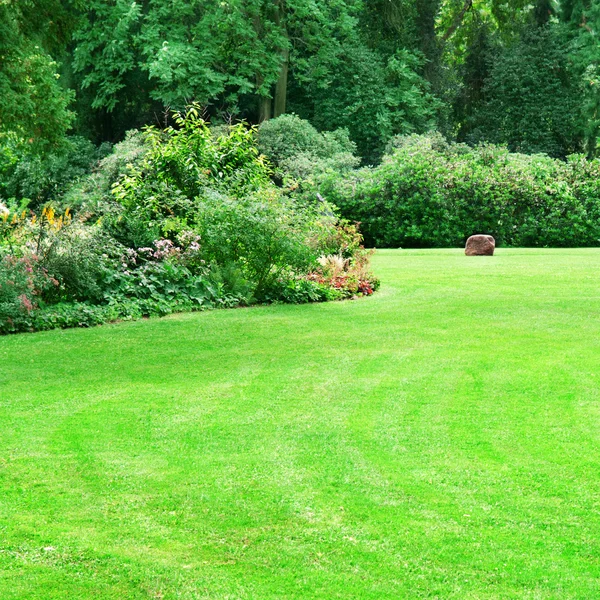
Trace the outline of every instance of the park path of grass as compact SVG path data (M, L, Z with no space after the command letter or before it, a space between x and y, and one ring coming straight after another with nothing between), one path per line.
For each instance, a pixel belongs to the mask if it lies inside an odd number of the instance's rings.
M465 258L460 251L379 251L373 264L384 285L374 297L327 305L275 306L195 314L94 328L0 338L0 599L330 599L600 599L600 250L503 250L494 257Z

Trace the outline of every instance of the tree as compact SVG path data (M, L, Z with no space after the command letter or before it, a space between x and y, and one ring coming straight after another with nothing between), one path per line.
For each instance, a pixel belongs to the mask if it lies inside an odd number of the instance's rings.
M593 0L568 0L564 3L562 16L570 28L572 39L570 54L579 77L581 96L581 108L584 121L584 128L585 144L588 155L592 157L598 154L600 142L600 45L598 39L600 32L600 3Z
M30 0L21 2L0 1L0 98L0 132L13 132L19 137L29 140L31 145L41 147L59 142L72 123L73 115L69 109L72 93L60 85L57 64L49 53L48 48L58 51L66 44L73 18L69 3L63 3L47 0L42 3L34 3Z
M345 30L351 30L356 24L354 14L361 5L359 0L229 0L217 3L196 0L174 3L170 0L143 0L139 2L92 0L77 33L73 65L82 87L91 91L91 108L112 115L132 105L144 106L144 116L163 107L180 108L193 100L209 108L209 112L247 117L253 120L263 120L286 111L288 75L292 63L298 72L305 72L314 66L314 58L328 52ZM248 97L254 99L249 109Z
M419 56L406 50L400 51L388 58L355 40L347 45L340 46L339 52L329 57L329 64L321 64L322 74L314 73L312 77L302 82L303 89L294 88L292 108L321 130L347 128L361 155L366 162L372 164L378 161L383 153L387 141L395 134L427 131L435 126L435 114L439 106L438 100L434 97L426 80L418 74L422 63Z
M543 152L556 157L563 157L581 149L582 135L580 112L580 98L577 77L567 57L568 43L561 25L527 28L518 40L497 51L483 90L485 101L478 115L480 131L485 133L484 139L499 143L506 143L511 150L527 153Z

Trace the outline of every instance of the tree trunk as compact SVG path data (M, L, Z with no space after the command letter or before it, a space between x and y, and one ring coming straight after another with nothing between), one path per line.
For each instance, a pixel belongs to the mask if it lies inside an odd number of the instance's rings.
M285 37L286 44L281 50L282 63L280 69L278 79L276 83L274 105L274 116L277 117L285 113L286 109L287 92L289 61L289 41L288 34L284 18L284 0L278 0L276 3L275 22L278 28L280 27Z
M289 63L289 49L285 48L281 54L283 60L276 85L275 93L274 112L274 116L277 117L285 113L286 109L288 75Z
M256 88L258 95L258 119L259 123L269 120L272 116L272 98L270 89L268 90L269 96L264 96L265 90L262 89L265 79L263 73L256 73ZM254 17L253 22L254 28L258 39L261 39L264 35L264 30L261 15L259 13Z
M259 122L263 122L271 118L272 101L271 97L259 96Z

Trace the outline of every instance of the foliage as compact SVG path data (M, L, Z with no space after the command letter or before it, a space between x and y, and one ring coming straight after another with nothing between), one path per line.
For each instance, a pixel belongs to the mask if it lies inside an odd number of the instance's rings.
M597 154L600 143L600 48L598 44L598 36L600 32L600 4L588 0L576 2L569 0L563 4L563 14L572 34L571 39L570 56L574 64L575 70L579 77L579 86L583 123L583 132L587 154L591 157Z
M334 288L323 283L320 283L312 279L302 277L290 280L286 279L275 282L269 291L267 297L274 302L283 302L291 304L303 304L313 302L322 302L330 300L338 300L342 298L341 294L337 292Z
M579 111L580 93L576 76L567 56L567 41L561 29L554 25L527 30L514 42L501 49L496 48L489 74L482 91L485 101L469 125L471 132L462 135L471 142L484 140L507 144L511 151L527 153L544 153L557 157L563 157L582 148L581 120Z
M97 225L87 225L76 220L57 231L50 230L38 244L40 260L46 270L58 284L43 296L48 303L55 303L61 301L88 301L97 303L104 299L105 281L118 267L125 250L109 236Z
M30 208L35 208L49 201L60 201L66 190L75 182L89 173L98 160L111 149L108 145L97 148L88 140L79 136L65 137L58 146L42 154L38 152L13 134L0 135L0 199L28 199Z
M104 226L114 238L120 241L129 239L135 232L128 231L128 224L135 229L142 242L141 246L152 242L154 233L148 230L148 226L135 223L116 222L120 213L119 208L112 195L112 189L118 181L140 162L147 149L145 145L142 133L136 130L129 131L123 141L113 146L110 153L97 163L91 172L66 188L61 199L61 204L85 215L90 219L102 217ZM111 230L110 225L114 226Z
M106 302L114 303L116 299L139 301L141 306L147 306L149 310L143 314L167 314L176 306L212 307L219 304L226 305L237 305L247 298L234 296L214 279L210 277L210 271L200 253L199 236L189 234L180 237L183 243L178 246L168 239L156 240L152 247L128 250L123 258L125 269L116 269L107 276L103 289Z
M349 297L357 295L371 295L379 286L379 280L370 272L369 260L372 252L360 248L349 257L345 258L342 254L324 255L319 258L319 269L309 275L309 280L315 281L329 289L337 290L341 297Z
M316 237L310 241L311 246L318 250L321 256L326 255L337 254L346 259L350 258L360 251L363 243L363 237L356 224L343 219L338 219L334 227L330 224L324 224L316 230Z
M344 217L361 223L361 229L368 244L386 247L449 247L463 245L467 237L475 233L493 234L499 244L514 246L596 246L600 239L600 163L575 156L564 162L541 155L530 156L510 153L505 149L489 145L476 148L446 142L441 136L409 136L398 141L396 150L378 167L361 169L351 176L331 176L323 184L322 193L339 207Z
M209 262L219 264L237 264L246 279L254 283L254 293L259 300L279 277L290 272L305 270L312 260L316 258L307 241L311 228L311 214L299 210L290 202L273 194L265 196L260 194L241 201L213 196L197 203L197 216L196 229L202 238L205 255Z
M128 120L130 128L151 119L157 106L181 109L192 100L214 107L213 111L239 114L243 104L250 98L254 116L262 99L270 102L265 118L274 114L270 104L278 84L284 106L287 89L281 73L290 62L303 72L310 69L320 53L327 52L338 44L337 38L356 25L355 14L361 3L356 0L345 0L341 2L290 0L284 3L267 0L242 0L224 3L208 3L197 0L181 3L159 0L145 4L120 1L107 3L102 0L92 0L85 10L75 37L77 43L74 51L73 66L80 87L91 92L89 108L98 110L115 125ZM301 40L302 54L297 56L292 40ZM138 114L132 114L132 107L138 107Z
M169 127L164 130L149 127L145 133L145 140L148 150L141 158L139 164L127 172L114 187L115 198L127 209L134 210L140 219L146 222L160 222L165 233L195 219L194 201L208 190L231 194L238 197L255 192L269 182L267 166L258 154L254 141L254 131L239 124L214 135L194 107L183 113L175 116L177 128Z
M256 146L256 131L242 124L210 129L194 107L174 117L175 126L159 130L151 127L142 134L134 133L97 164L93 172L77 181L62 197L63 204L72 200L75 211L46 204L37 212L13 202L0 207L0 254L6 261L0 268L3 285L3 333L77 325L90 325L109 320L168 314L174 312L274 301L301 302L347 297L340 282L309 280L308 275L318 270L318 257L329 251L352 258L360 253L362 239L355 227L337 220L330 211L324 215L319 206L294 201L271 182L269 168ZM331 145L350 144L346 136L316 136ZM32 275L18 280L20 265L35 265ZM33 273L42 273L39 286Z
M403 49L388 57L353 41L330 57L331 62L324 67L322 77L312 76L310 81L301 82L305 91L298 90L298 112L320 129L346 128L364 160L371 165L380 159L386 141L395 134L426 131L435 127L435 115L440 103L431 93L429 83L419 74L422 64L421 56Z
M202 106L203 114L227 123L242 117L255 124L291 111L307 119L320 131L346 129L365 165L378 163L388 140L395 135L439 130L462 141L507 143L512 151L548 153L561 158L575 151L594 156L600 129L598 83L600 4L591 0L513 0L372 0L311 0L238 0L216 3L193 0L183 3L160 0L150 2L58 0L25 1L0 3L0 89L4 103L0 109L0 132L11 132L39 153L59 145L69 127L97 142L121 142L126 131L153 123L163 128L171 123L171 109L180 110L193 99ZM300 152L287 159L286 169L297 178L312 178L312 152ZM353 159L347 154L347 161L317 168L349 168Z
M114 188L114 196L124 208L118 221L145 223L151 229L155 227L166 237L173 237L188 229L200 235L203 257L209 265L221 267L235 265L243 280L250 283L253 295L260 300L272 297L271 288L284 278L291 281L297 273L307 272L321 250L314 242L325 231L333 232L334 224L329 216L321 215L317 207L293 202L282 195L270 181L268 167L256 148L254 131L241 125L210 129L194 108L176 117L177 129L170 127L163 131L149 129L146 138L149 149L137 166L124 176ZM344 133L320 134L296 117L286 117L265 127L264 148L283 163L292 152L311 148L315 140L318 145L317 151L322 156L353 147ZM286 144L282 141L288 129L296 131Z
M33 331L41 331L79 327L90 327L112 322L136 320L143 317L160 316L181 312L205 310L212 305L162 298L157 300L145 299L116 298L107 304L92 304L88 302L64 302L56 304L48 305L26 314L22 314L12 322L11 328L0 329L1 333L9 333ZM235 304L225 304L225 306L232 306Z
M89 326L112 320L138 318L143 316L162 315L188 310L235 306L246 301L245 297L229 293L216 278L211 277L204 260L199 259L198 236L182 236L182 245L176 246L169 239L157 240L152 248L126 249L108 236L99 225L90 225L70 218L69 213L59 216L50 208L46 208L38 218L21 215L17 218L6 217L2 234L6 254L0 267L0 333L75 326Z
M37 257L33 256L19 258L14 256L7 255L0 258L0 333L10 333L20 330L23 322L28 320L29 316L37 307L40 293L52 285L52 280L40 265Z
M53 0L46 0L46 7L53 18L47 24L31 1L19 2L0 2L0 98L0 133L12 132L39 151L61 142L64 135L72 123L74 115L69 109L69 104L74 96L73 92L62 87L58 81L57 64L48 51L53 48L60 37L57 30L62 27L66 28L69 21L67 5Z
M258 148L275 167L275 175L282 180L290 177L297 180L304 180L329 170L345 172L359 165L359 159L355 158L356 146L349 138L348 131L344 129L321 133L307 121L290 114L263 122L258 130Z

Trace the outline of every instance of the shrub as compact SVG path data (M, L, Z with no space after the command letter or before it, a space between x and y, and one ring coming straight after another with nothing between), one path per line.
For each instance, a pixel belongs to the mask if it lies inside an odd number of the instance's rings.
M79 220L73 220L69 210L58 214L52 207L46 206L39 215L32 213L28 214L26 210L14 213L6 213L0 220L0 250L15 257L21 257L35 262L56 284L38 292L44 302L75 301L88 301L96 302L102 299L102 281L106 272L117 268L124 250L118 243L104 233L101 226L86 224Z
M320 266L317 270L309 275L309 279L334 290L338 291L340 297L348 297L356 295L371 295L379 286L379 280L372 275L369 266L369 261L372 251L367 251L361 248L350 257L346 258L339 254L321 256L318 261Z
M69 185L90 172L92 166L109 150L107 145L97 148L85 138L74 136L65 138L60 145L42 155L23 141L12 135L0 136L0 198L8 199L13 198L28 199L30 206L34 208L52 200L60 199Z
M20 258L12 256L4 256L0 262L0 333L8 333L18 331L30 324L30 315L37 308L40 292L53 284L52 280L39 265L37 258L33 256Z
M314 302L322 302L330 300L337 300L343 297L338 291L327 285L306 277L300 277L302 278L282 280L274 284L269 291L266 299L276 302L282 302L294 304L302 304Z
M328 223L322 218L317 224L315 236L310 242L320 256L338 254L344 258L350 258L362 249L363 237L359 231L357 225L343 219ZM330 217L330 221L334 220Z
M60 328L83 327L89 327L121 319L140 318L142 314L133 303L126 305L94 305L87 303L74 302L70 303L60 303L45 307L31 314L27 322L23 323L19 331L40 331Z
M384 247L459 247L474 233L492 234L499 244L518 246L596 246L600 240L600 161L588 161L580 156L573 156L566 163L540 154L530 156L510 153L504 148L489 145L472 148L458 144L449 144L439 135L405 137L395 141L396 148L379 167L363 169L342 177L332 175L322 182L321 192L336 204L346 218L359 222L368 245Z
M164 133L150 128L146 135L149 149L137 166L121 179L114 189L115 197L123 208L116 220L106 220L116 237L123 224L144 224L146 231L157 231L166 238L175 239L182 231L191 230L200 235L203 259L215 269L234 266L255 298L261 301L271 296L270 288L283 278L292 281L296 275L308 272L319 254L318 244L313 243L323 230L333 233L334 221L315 207L290 201L271 182L267 165L257 151L253 130L240 125L210 130L194 109L176 118L179 129L167 129ZM342 145L343 136L315 134L325 148Z
M133 167L141 161L147 149L144 143L144 138L142 133L136 130L127 132L125 139L113 147L111 152L102 158L94 167L91 173L67 188L61 202L65 207L69 207L73 210L84 212L90 215L106 214L114 204L112 189L115 183Z
M59 284L43 296L47 302L65 301L81 301L100 302L104 296L103 292L104 282L108 274L119 268L119 264L124 249L109 236L97 225L89 226L77 221L66 226L58 232L49 235L42 245L40 259L45 269Z
M26 321L21 322L18 331L40 331L60 328L89 327L120 320L135 320L143 317L156 316L163 316L177 312L198 310L202 308L189 304L178 304L165 301L145 301L125 299L116 299L105 305L96 305L84 302L61 303L44 307L31 313Z
M213 136L206 123L200 118L196 109L192 107L185 113L174 116L178 129L172 127L162 130L150 127L144 132L144 142L148 149L137 165L131 167L114 188L114 195L121 205L135 212L138 218L145 222L160 221L164 227L177 229L193 217L195 209L194 200L210 191L216 191L234 197L243 197L267 185L269 181L269 172L254 143L254 131L241 124L227 128L221 135Z
M238 265L245 279L253 282L253 295L261 300L270 287L286 273L302 272L307 270L317 254L308 244L314 216L307 210L300 210L291 202L272 191L251 196L243 200L234 200L217 196L205 198L197 203L197 216L196 229L202 238L204 255L211 264L221 265L234 264Z
M155 241L152 247L140 248L136 251L131 249L127 253L127 262L122 264L124 268L108 273L104 283L104 298L109 304L117 299L141 301L141 305L150 307L148 314L156 312L152 307L159 307L163 304L170 307L179 305L192 306L212 306L221 301L225 295L219 285L209 279L209 269L199 257L199 245L193 238L187 245L177 245L167 238ZM239 303L243 299L235 297L235 304Z
M349 138L347 129L338 129L334 131L320 133L307 121L291 113L264 122L258 129L258 148L275 167L275 176L282 181L289 177L299 180L307 179L317 174L330 170L345 172L357 166L361 160L355 156L356 146Z
M177 127L132 134L99 164L95 172L77 183L62 199L74 201L75 211L48 203L35 212L13 202L0 207L0 256L6 256L0 268L0 332L10 332L93 325L108 321L219 307L229 307L259 301L309 302L343 298L360 291L360 277L348 274L337 281L324 275L317 281L320 254L338 253L348 265L358 266L362 239L355 226L338 222L329 205L294 201L271 181L268 166L256 148L255 131L239 124L210 130L194 108L176 117ZM333 145L334 135L318 138Z

